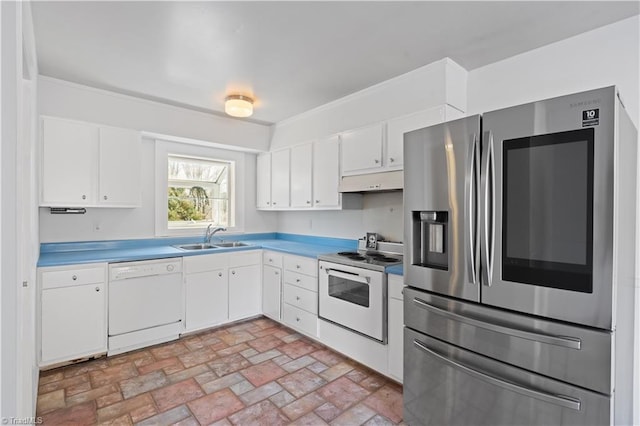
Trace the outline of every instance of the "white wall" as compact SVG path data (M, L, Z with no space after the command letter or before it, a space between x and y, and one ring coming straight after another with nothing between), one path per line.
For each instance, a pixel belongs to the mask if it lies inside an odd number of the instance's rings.
M617 85L632 119L637 127L639 123L640 79L639 61L640 15L600 28L470 71L468 75L468 114L474 114L556 96L612 85Z
M142 195L141 207L132 209L98 208L87 209L87 213L83 215L51 215L48 208L40 208L40 242L84 241L155 238L155 222L156 218L155 201L156 188L155 179L155 139L143 138L142 145L141 179ZM277 213L257 211L255 207L256 186L255 163L255 154L244 153L244 173L237 178L244 180L242 199L238 200L238 205L244 214L244 232L274 232L277 225Z
M364 237L366 232L376 232L391 241L403 241L403 222L402 199L403 195L401 191L385 193L370 193L364 195L362 210L327 211L303 212L279 212L278 217L278 231L281 232L310 235L355 239Z
M278 123L273 126L273 134L271 142L271 149L287 146L318 138L323 138L339 132L356 128L438 106L448 104L462 111L466 111L466 70L447 57L441 60L360 91Z
M268 151L270 132L269 127L244 120L233 119L120 94L47 77L41 76L39 80L38 102L41 114L115 126L177 137L187 138L219 144L235 146L254 151Z

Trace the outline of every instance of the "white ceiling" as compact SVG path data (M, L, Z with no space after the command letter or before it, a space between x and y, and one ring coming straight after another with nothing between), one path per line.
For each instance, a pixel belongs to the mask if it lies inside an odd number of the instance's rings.
M40 74L96 87L216 113L223 111L223 98L232 91L252 95L257 99L253 121L268 123L279 121L448 56L469 70L638 14L639 2L478 2L369 2L365 1L297 2L132 2L36 2L32 5Z

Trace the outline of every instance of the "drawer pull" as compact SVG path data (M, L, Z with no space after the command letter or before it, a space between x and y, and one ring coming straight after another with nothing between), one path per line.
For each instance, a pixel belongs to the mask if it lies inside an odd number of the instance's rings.
M218 274L218 277L222 277L222 273L220 271Z
M274 275L279 275L279 272L277 271L273 272L276 274Z
M414 297L414 303L422 308L449 319L455 321L481 328L494 332L542 343L565 347L577 350L581 350L581 339L567 336L555 336L532 331L524 330L491 323L455 313L440 308L430 304L420 298Z
M506 381L470 367L452 359L444 356L427 347L424 343L414 339L414 346L427 353L435 357L441 361L453 367L463 371L481 380L514 392L533 398L577 411L581 409L581 400L563 395L558 395L536 390L514 383Z
M296 269L300 269L300 265L296 265Z
M299 322L300 320L300 318L298 317L296 317L296 321Z
M298 296L296 296L296 300L299 301L300 299L300 297Z
M296 280L297 284L298 283L301 281L298 277Z
M96 292L100 292L100 287L96 287L95 290Z
M72 278L72 280L75 280L73 281L77 280L78 276L77 278L77 275L73 275Z
M236 273L236 271L232 271L232 274L235 275Z

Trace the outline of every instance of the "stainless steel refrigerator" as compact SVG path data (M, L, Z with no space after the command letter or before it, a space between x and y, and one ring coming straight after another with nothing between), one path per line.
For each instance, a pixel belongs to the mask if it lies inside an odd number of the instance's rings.
M404 419L411 425L572 425L632 424L637 155L637 132L624 109L614 86L489 112L406 133L404 137L404 220L405 226L404 291Z

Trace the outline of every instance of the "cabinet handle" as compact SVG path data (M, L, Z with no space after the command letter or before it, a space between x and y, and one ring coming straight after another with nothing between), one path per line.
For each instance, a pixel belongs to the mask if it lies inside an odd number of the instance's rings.
M273 202L272 205L276 205L276 202Z
M85 200L86 199L86 195L82 195L82 199Z
M96 292L100 292L100 287L96 287L95 290Z
M394 158L390 157L390 162L393 163L395 161Z
M72 278L72 280L75 280L73 281L77 280L77 275L73 275Z
M275 275L279 275L279 272L277 271L275 271Z
M296 282L298 282L299 284L300 280L299 277L298 279L297 277Z
M273 259L271 258L270 257L268 261L270 262L273 262Z
M300 299L300 297L298 296L296 296L296 300L299 301Z
M265 204L269 205L272 203L268 202Z
M300 265L296 265L296 268L299 269L300 269Z
M232 271L232 274L235 275L236 273L236 271Z
M307 199L306 204L311 204L311 202L312 201L308 200Z
M106 200L108 199L108 196L106 195L104 195L103 199Z
M315 200L316 205L317 204L320 203L320 200Z
M218 277L222 277L222 273L220 271L218 274Z
M300 318L298 317L296 317L296 321L299 322L300 320Z
M378 159L376 159L374 160L375 164L377 164L381 161Z

